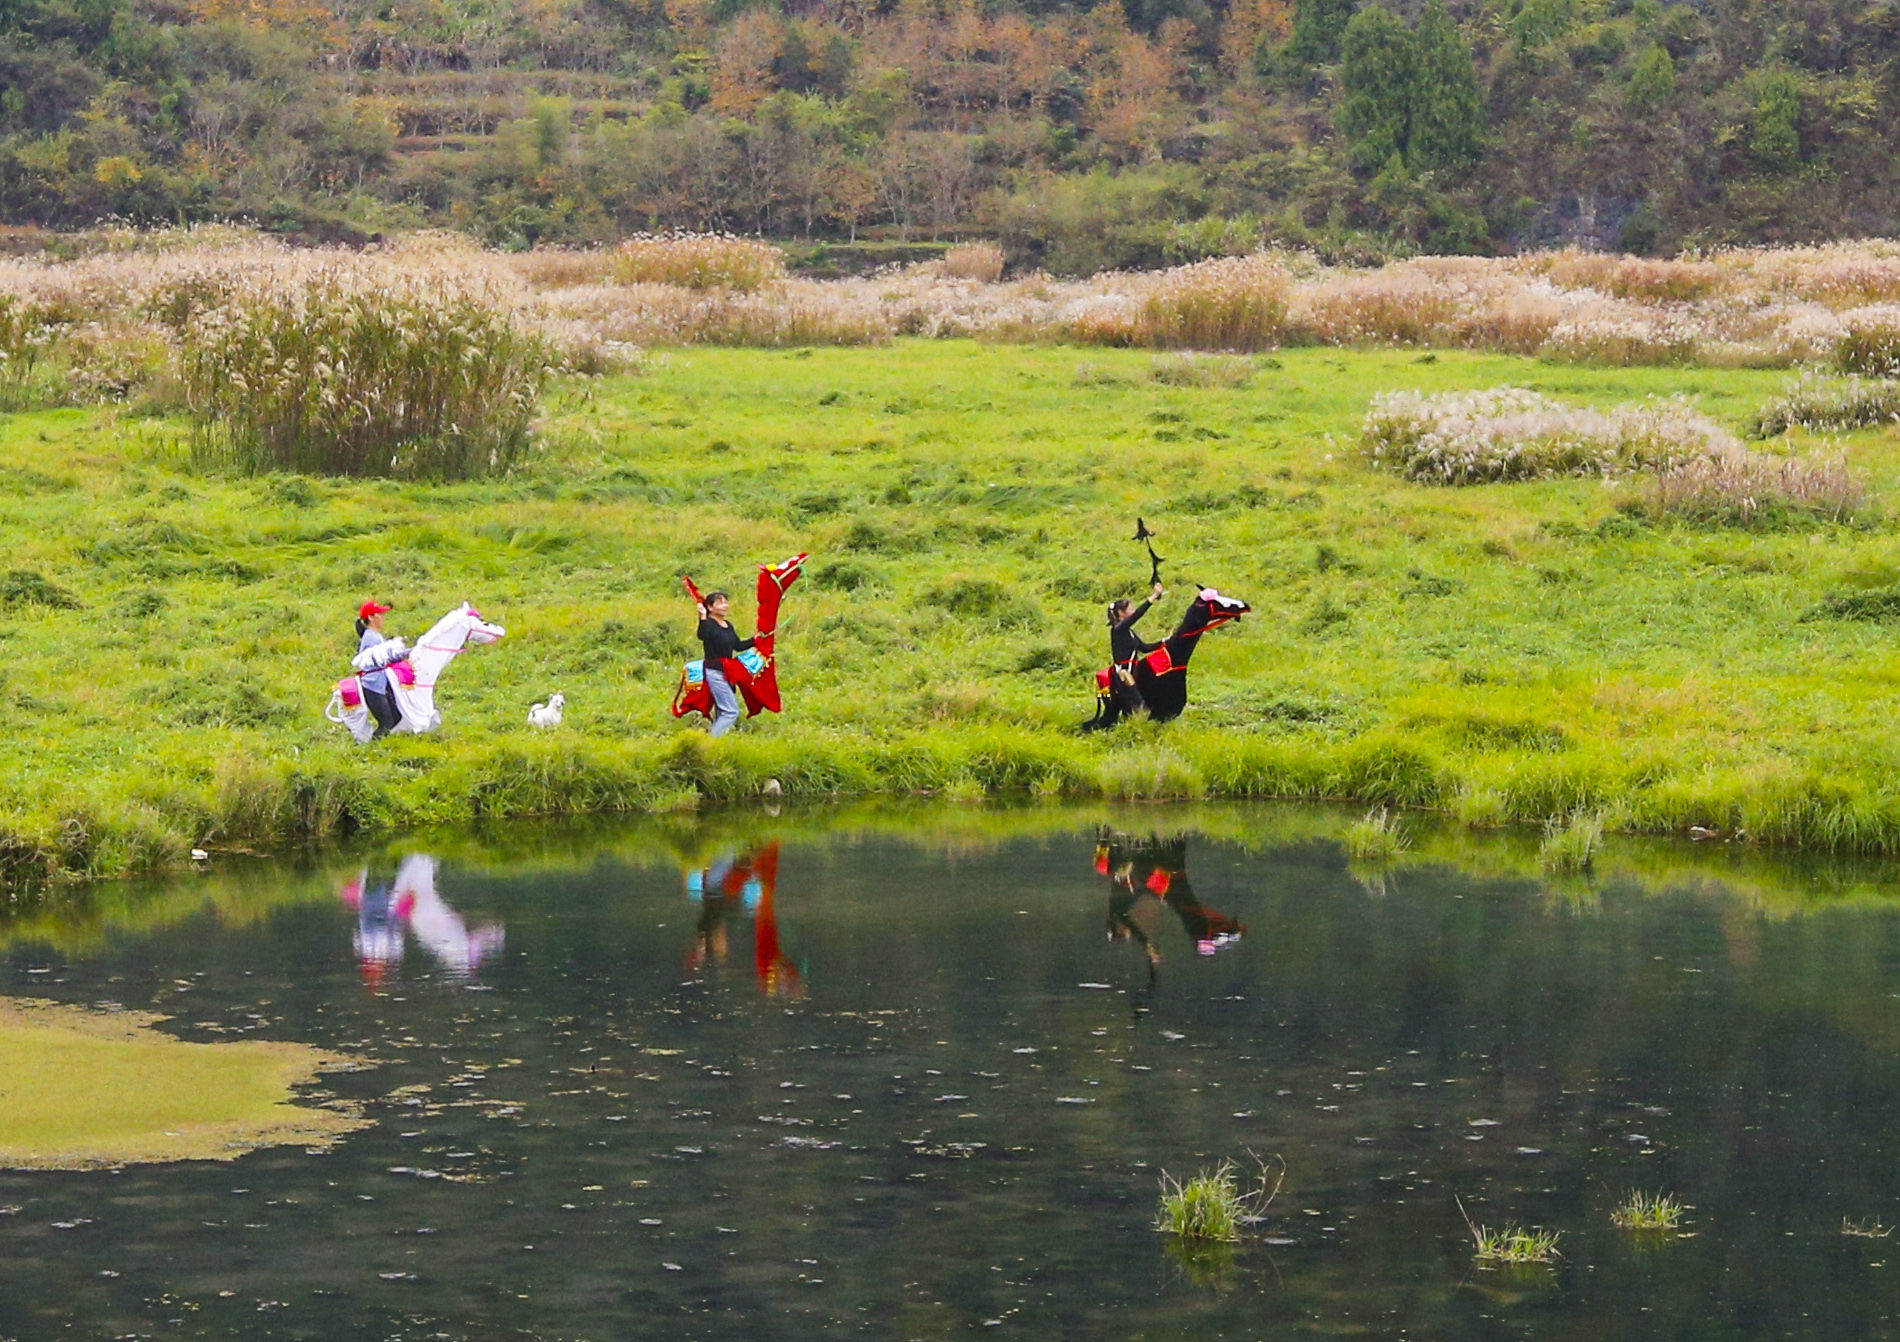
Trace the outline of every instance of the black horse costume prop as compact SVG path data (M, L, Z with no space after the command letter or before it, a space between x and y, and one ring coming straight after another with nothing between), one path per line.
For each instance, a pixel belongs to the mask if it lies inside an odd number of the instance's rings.
M1169 721L1183 713L1187 702L1187 667L1202 634L1251 612L1245 600L1225 595L1212 588L1200 588L1176 629L1154 650L1123 664L1112 664L1096 673L1097 714L1082 726L1085 731L1103 730L1115 726L1127 713L1114 691L1116 676L1129 676L1152 720ZM1155 555L1150 539L1154 535L1140 518L1135 539L1147 544L1155 584L1160 582L1160 558Z

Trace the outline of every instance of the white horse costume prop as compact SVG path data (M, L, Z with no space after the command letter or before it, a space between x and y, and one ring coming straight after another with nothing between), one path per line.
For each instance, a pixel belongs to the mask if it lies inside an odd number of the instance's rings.
M472 606L466 603L443 617L409 649L398 639L387 640L360 653L352 663L358 673L387 668L389 693L401 717L393 730L420 734L435 730L443 721L435 702L435 689L442 672L466 647L492 644L507 635L504 627L486 622ZM338 682L325 713L328 720L344 725L360 743L370 741L377 727L363 696L359 676L352 675Z

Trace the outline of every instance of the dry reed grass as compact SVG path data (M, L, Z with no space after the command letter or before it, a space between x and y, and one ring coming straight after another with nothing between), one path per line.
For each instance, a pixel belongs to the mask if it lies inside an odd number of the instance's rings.
M1854 309L1843 318L1843 328L1835 343L1834 356L1836 366L1840 372L1886 378L1900 377L1900 304L1882 304Z
M1827 377L1808 371L1790 383L1779 398L1763 408L1756 418L1753 432L1760 437L1776 436L1795 428L1813 432L1838 432L1884 424L1900 423L1900 381L1891 378Z
M1749 526L1772 525L1800 518L1843 522L1865 506L1865 486L1840 455L1789 458L1737 448L1678 463L1659 473L1655 498L1657 512L1698 522Z
M780 283L786 276L784 256L778 247L761 240L722 234L674 233L638 235L625 241L613 252L609 273L620 284L665 284L693 290L726 290L750 294Z
M543 336L518 326L493 293L391 269L385 273L340 268L310 276L300 284L242 283L187 320L179 345L186 402L196 418L200 449L251 470L463 479L504 470L524 451L542 387L559 360Z
M993 283L1001 279L1005 266L1005 254L1002 248L992 243L966 243L950 248L938 263L941 274L947 278Z
M863 278L819 281L788 277L779 250L758 240L710 235L640 236L611 251L490 252L455 234L416 233L361 252L293 248L239 228L98 231L67 242L60 256L0 260L0 382L48 400L110 399L131 394L139 366L163 377L166 357L151 358L154 340L174 347L197 316L264 289L295 292L319 272L377 285L393 279L476 296L499 314L556 342L578 369L622 367L636 348L672 344L785 345L878 343L899 336L1020 341L1060 340L1161 349L1251 352L1283 343L1469 348L1604 364L1724 363L1779 366L1825 362L1867 374L1900 368L1900 244L1879 241L1810 248L1733 250L1668 262L1570 252L1505 259L1419 258L1370 270L1324 267L1303 256L1267 253L1207 261L1166 271L1061 281L1037 274L1001 279L1001 253L988 244L963 244L940 261ZM135 360L114 347L124 342L144 352Z

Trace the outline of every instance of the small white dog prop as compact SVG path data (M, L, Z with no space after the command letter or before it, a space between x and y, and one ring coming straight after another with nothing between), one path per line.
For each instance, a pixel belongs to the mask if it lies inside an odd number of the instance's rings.
M528 713L528 724L537 728L547 729L559 726L562 721L565 703L564 693L556 691L545 704L539 703L532 705Z

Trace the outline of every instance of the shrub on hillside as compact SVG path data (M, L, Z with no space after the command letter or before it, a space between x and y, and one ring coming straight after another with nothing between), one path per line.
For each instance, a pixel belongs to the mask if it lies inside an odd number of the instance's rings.
M540 392L559 361L545 338L519 329L503 308L475 294L425 283L349 282L335 274L320 274L300 285L247 289L192 319L183 336L183 381L201 449L256 471L462 479L505 470L525 452Z
M1636 470L1657 469L1739 447L1731 435L1680 399L1651 400L1606 411L1567 405L1526 389L1498 389L1430 395L1413 392L1386 393L1375 398L1362 429L1362 443L1375 464L1421 482L1466 484L1563 475L1613 475Z
M622 243L613 254L610 270L613 279L620 284L653 283L699 290L716 289L753 292L784 280L786 272L783 251L767 242L724 234L669 233L635 236Z

